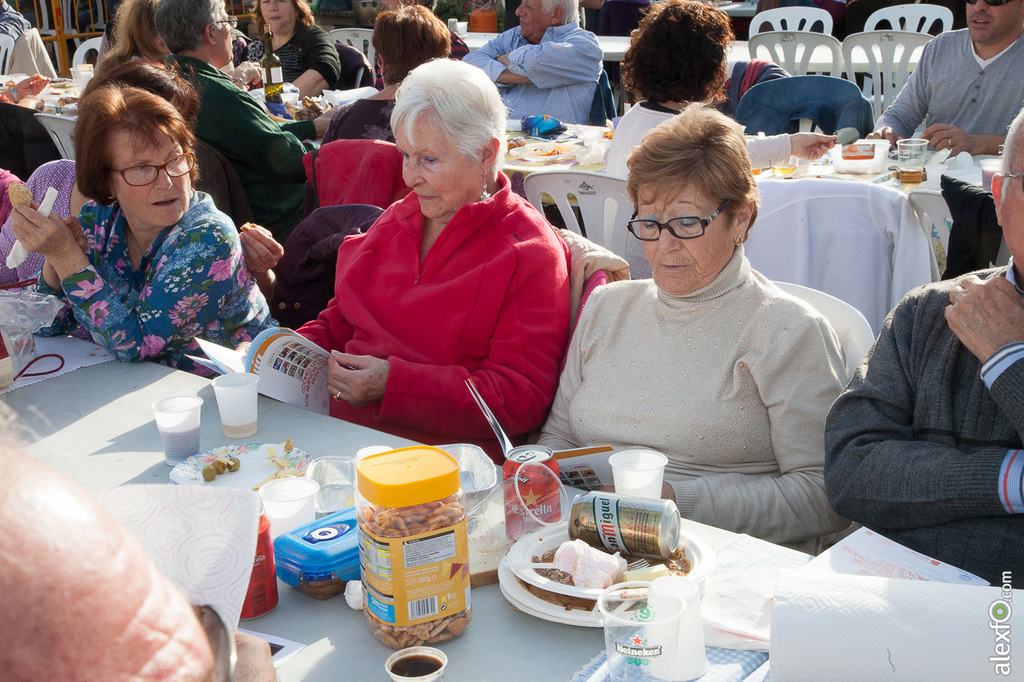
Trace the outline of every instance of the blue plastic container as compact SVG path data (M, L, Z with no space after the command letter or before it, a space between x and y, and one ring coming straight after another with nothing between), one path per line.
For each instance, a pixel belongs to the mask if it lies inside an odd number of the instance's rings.
M287 584L316 599L328 599L343 592L347 581L360 579L359 564L357 520L355 507L350 507L295 529L278 537L274 543L274 551L277 576Z

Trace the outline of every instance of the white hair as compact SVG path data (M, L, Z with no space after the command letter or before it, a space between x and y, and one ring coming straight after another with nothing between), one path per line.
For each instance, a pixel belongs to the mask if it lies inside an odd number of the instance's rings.
M1021 171L1020 167L1024 164L1024 140L1021 129L1024 125L1024 109L1022 109L1013 120L1008 129L1002 152L1002 171L1008 174Z
M497 139L500 145L492 170L500 170L503 164L506 141L505 131L508 113L494 84L481 69L455 60L442 58L429 61L412 70L398 88L391 117L392 130L402 130L407 138L414 143L416 126L431 125L437 133L448 139L463 156L469 159L477 159L480 153L492 140Z
M554 11L557 6L563 8L563 18L562 25L579 22L579 7L578 0L541 0L542 9L544 13L550 13Z

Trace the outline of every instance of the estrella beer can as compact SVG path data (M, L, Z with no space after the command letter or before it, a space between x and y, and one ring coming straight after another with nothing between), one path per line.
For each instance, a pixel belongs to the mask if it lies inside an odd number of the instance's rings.
M240 620L247 620L259 618L267 614L277 606L279 600L275 566L273 545L270 533L270 522L265 513L261 513L255 557L249 584L240 615Z
M531 526L525 522L528 514L548 523L555 523L561 518L559 470L558 464L550 448L537 445L525 445L514 448L508 454L502 468L504 492L506 527L506 537L515 540L522 536ZM553 477L540 470L540 465L553 472ZM523 501L527 505L528 509L524 508Z
M603 547L612 552L620 552L625 555L646 557L667 560L678 546L680 534L680 521L677 507L671 500L629 497L603 492L592 492L579 495L572 502L568 531L570 539L581 539L595 547Z

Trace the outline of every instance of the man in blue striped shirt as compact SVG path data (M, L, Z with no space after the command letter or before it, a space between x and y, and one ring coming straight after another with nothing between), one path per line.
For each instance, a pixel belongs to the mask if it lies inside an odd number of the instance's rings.
M515 119L530 115L548 114L566 123L587 123L602 65L602 51L594 34L578 27L579 12L577 0L525 0L516 11L521 24L499 35L480 49L467 55L463 61L483 69L498 86L503 100L509 110L509 117Z

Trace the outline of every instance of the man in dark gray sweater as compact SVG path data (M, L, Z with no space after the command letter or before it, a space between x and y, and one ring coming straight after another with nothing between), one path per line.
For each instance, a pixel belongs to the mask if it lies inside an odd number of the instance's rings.
M837 399L827 419L825 475L827 494L835 511L916 550L976 574L993 583L1024 587L1024 292L1024 240L1024 110L1011 123L1001 172L992 183L1000 225L1013 258L1008 268L997 268L915 289L890 313L876 342L844 393Z

